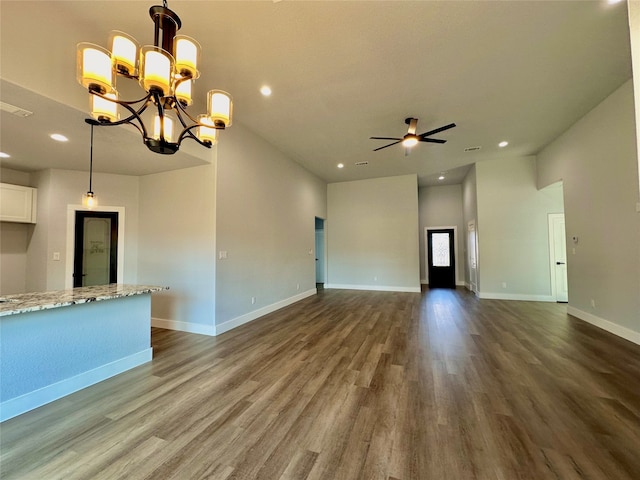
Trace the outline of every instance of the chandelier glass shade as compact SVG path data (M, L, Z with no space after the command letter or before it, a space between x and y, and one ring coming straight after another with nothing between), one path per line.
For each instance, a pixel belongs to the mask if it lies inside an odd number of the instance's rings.
M130 124L139 130L147 147L156 153L171 154L177 152L184 138L190 138L208 148L217 143L218 131L232 125L233 104L231 95L221 90L210 90L207 96L207 113L193 118L185 109L193 103L192 95L193 83L200 75L198 68L200 60L201 46L196 40L184 35L175 35L182 25L179 17L167 7L165 0L163 6L152 6L149 11L155 26L154 35L154 45L140 45L134 38L124 32L112 31L109 37L109 50L94 44L83 42L77 45L77 80L90 94L90 104L91 124L103 126ZM119 98L116 83L122 78L137 81L146 94L138 100L128 101ZM148 109L153 115L152 125L147 127L142 115ZM125 118L120 118L119 110L125 112Z

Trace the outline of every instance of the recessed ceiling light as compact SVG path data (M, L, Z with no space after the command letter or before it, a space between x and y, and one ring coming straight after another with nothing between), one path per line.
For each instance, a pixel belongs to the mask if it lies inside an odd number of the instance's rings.
M344 164L343 163L339 163L338 165L337 163L337 168L341 168L340 169L344 167Z
M264 96L270 96L272 93L272 91L270 87L265 85L260 88L260 93Z
M10 155L4 152L0 152L0 158L9 158L10 156Z
M62 134L54 133L55 134L51 134L50 137L51 138L56 141L63 142L67 142L68 140L68 138Z
M503 141L498 144L498 146L501 148L506 147L509 143L510 142L504 141Z
M622 2L624 0L608 0L609 5L610 4L614 4Z
M441 174L438 178L438 180L444 180L445 178L445 176Z

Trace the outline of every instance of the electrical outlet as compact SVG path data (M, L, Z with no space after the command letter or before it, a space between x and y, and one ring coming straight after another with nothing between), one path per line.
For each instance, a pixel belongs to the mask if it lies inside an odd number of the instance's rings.
M377 281L377 276L374 276L373 280L376 281Z
M596 308L596 303L594 299L591 299L591 306L592 308Z
M300 290L300 284L298 283L296 287L297 290Z
M506 282L502 282L502 288L505 289L507 288L507 284Z
M255 304L256 303L256 299L255 297L251 297L251 304Z

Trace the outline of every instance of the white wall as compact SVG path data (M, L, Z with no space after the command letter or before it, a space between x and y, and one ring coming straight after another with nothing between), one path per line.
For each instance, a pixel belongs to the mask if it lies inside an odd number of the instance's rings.
M328 184L327 249L328 255L327 288L352 288L410 291L420 291L420 270L418 216L418 191L416 174L402 176Z
M535 156L477 162L476 166L478 222L481 227L479 231L479 255L481 284L479 294L481 298L496 298L551 301L551 278L549 259L548 213L563 213L562 191L558 188L546 190L537 190Z
M627 3L628 7L628 12L630 31L630 38L632 59L633 79L635 103L636 137L638 157L638 167L640 170L640 1L633 1L629 0ZM640 179L638 188L640 189Z
M579 236L578 245L568 244L569 312L640 344L640 213L635 212L638 200L638 164L632 81L630 80L538 154L538 185L542 187L562 179L564 186L566 226L567 237ZM574 246L576 254L570 254Z
M219 333L308 295L315 294L315 216L326 218L326 184L265 141L240 125L234 124L223 136L218 146L216 224L217 252L226 252L227 258L217 259L216 276L216 328Z
M153 295L152 314L155 326L208 334L214 334L215 296L215 212L216 206L215 161L213 164L144 176L140 177L140 226L138 262L138 283L165 286L170 290Z
M66 276L67 224L67 205L81 205L82 195L88 190L88 172L61 170L43 170L33 174L34 185L38 190L38 214L32 237L29 243L27 263L27 291L31 292L64 289ZM138 225L138 178L130 176L94 173L93 178L93 189L98 198L100 206L125 207L124 283L137 283ZM53 252L60 252L60 261L53 261Z
M425 284L428 277L425 244L425 227L452 226L457 226L457 236L456 240L458 256L456 260L457 279L463 284L465 277L465 236L466 228L463 216L463 208L462 185L446 185L420 188L418 193L419 209L419 238L420 272L421 281Z

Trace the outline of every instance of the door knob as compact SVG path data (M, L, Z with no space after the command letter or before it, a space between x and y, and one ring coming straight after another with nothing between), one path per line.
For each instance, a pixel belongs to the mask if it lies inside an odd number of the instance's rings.
M564 265L567 263L563 262L556 262L556 265Z

